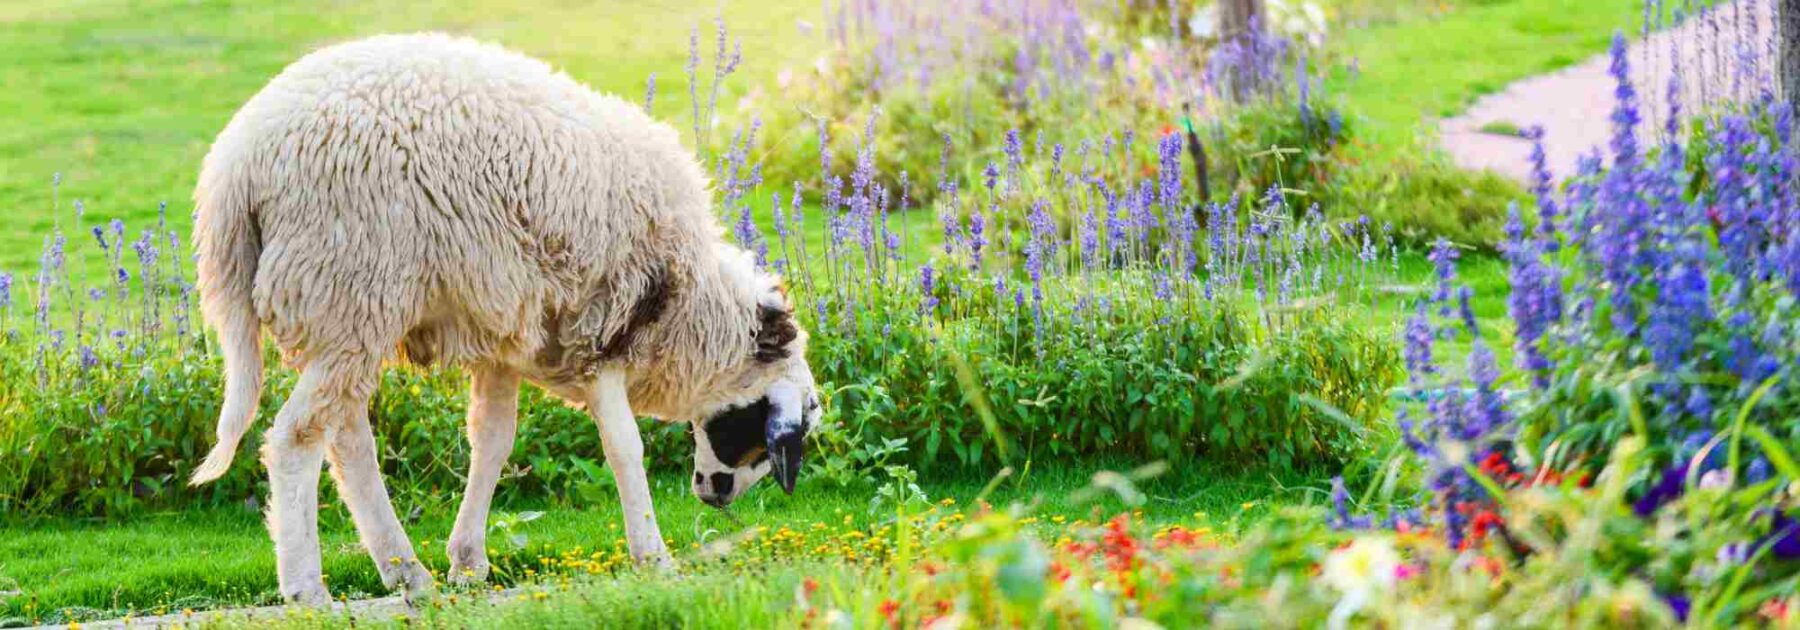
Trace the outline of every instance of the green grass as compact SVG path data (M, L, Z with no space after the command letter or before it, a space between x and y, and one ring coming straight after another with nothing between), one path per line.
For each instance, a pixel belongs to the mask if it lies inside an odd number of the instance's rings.
M1606 50L1615 31L1633 34L1641 27L1641 0L1467 0L1449 3L1449 11L1417 10L1384 12L1383 19L1365 28L1339 31L1329 46L1335 61L1326 85L1341 97L1359 122L1357 144L1369 159L1388 160L1421 151L1421 140L1430 138L1429 121L1461 112L1481 96L1498 91L1511 82L1573 65ZM1349 72L1352 60L1361 72Z
M274 557L260 514L248 507L238 509L192 510L145 516L121 522L62 521L0 524L0 593L15 589L21 593L0 601L0 627L10 618L48 616L70 608L84 617L274 602ZM685 474L653 478L658 516L666 539L678 551L753 526L809 528L813 523L842 524L847 517L863 527L891 517L891 511L871 512L872 487L840 488L805 480L791 498L767 486L758 488L732 508L740 524L697 502L688 493ZM1322 501L1326 475L1228 469L1203 463L1141 483L1144 518L1153 522L1194 521L1198 512L1215 527L1228 532L1278 506ZM994 504L1025 503L1037 513L1095 520L1129 509L1116 495L1104 494L1084 503L1077 494L1098 470L1124 470L1136 465L1128 462L1035 462L1001 482L988 500ZM603 549L620 538L618 507L611 503L579 507L508 506L515 510L546 509L546 516L518 527L533 547ZM371 562L358 545L346 511L328 497L321 521L325 571L334 595L384 594ZM423 559L436 569L444 569L442 542L448 535L454 507L423 515L406 527ZM954 477L920 482L931 500L951 498L964 505L978 497L988 478ZM232 474L261 474L247 465Z
M378 2L323 0L319 2L144 0L52 1L0 4L0 107L10 124L0 125L0 216L8 217L0 231L0 271L29 272L53 223L67 222L72 201L85 201L88 225L119 217L138 230L154 221L159 203L168 201L173 229L187 235L194 179L209 143L240 105L288 63L321 46L375 33L440 30L496 41L554 63L587 84L637 102L643 98L647 77L657 74L657 115L688 130L686 65L689 28L701 26L702 78L711 74L712 18L722 10L729 27L743 40L745 63L721 100L721 109L733 107L729 92L815 51L819 37L800 34L798 21L818 22L819 3L808 0L734 0L730 2L650 3L622 0L592 2L473 0ZM53 214L53 174L62 174L60 201L65 212Z

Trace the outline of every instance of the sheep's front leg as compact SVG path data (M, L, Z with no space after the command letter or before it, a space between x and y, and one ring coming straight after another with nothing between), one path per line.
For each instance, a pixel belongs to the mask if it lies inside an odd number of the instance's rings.
M613 473L620 497L629 551L637 561L667 566L669 557L655 518L644 462L644 447L634 414L629 405L624 374L617 371L608 371L601 374L594 389L590 394L589 409L599 428L607 461Z
M515 443L521 379L518 373L503 366L479 366L473 370L471 381L471 398L467 418L471 458L466 488L447 547L451 564L450 581L459 584L477 584L485 581L490 569L486 551L486 532L491 502L505 462Z

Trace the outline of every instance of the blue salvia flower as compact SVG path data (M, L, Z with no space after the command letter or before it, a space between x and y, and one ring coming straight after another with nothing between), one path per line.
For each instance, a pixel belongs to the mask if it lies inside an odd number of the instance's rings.
M4 272L0 272L0 311L9 311L12 303L12 289L14 281L14 277L12 273Z
M1433 357L1433 348L1436 338L1436 333L1427 310L1427 302L1421 301L1416 304L1415 314L1407 320L1404 330L1403 357L1408 373L1415 382L1427 375L1435 374L1437 370Z
M1333 517L1328 523L1332 528L1353 530L1360 529L1368 529L1374 524L1369 516L1353 516L1349 509L1349 495L1342 476L1333 477L1332 483L1331 498L1333 506Z
M1709 282L1703 250L1698 243L1684 240L1671 245L1666 260L1653 271L1659 288L1650 307L1644 333L1644 341L1653 362L1661 371L1673 377L1683 369L1693 345L1697 326L1712 319Z
M1045 254L1043 245L1038 240L1034 239L1025 243L1025 266L1028 277L1031 283L1032 295L1034 305L1041 305L1043 294L1043 285Z
M971 264L973 268L979 268L982 263L984 247L989 243L985 235L986 229L986 218L979 206L972 211L969 221L969 232L970 236L969 243L971 255Z
M1532 191L1538 206L1537 236L1545 252L1555 253L1561 245L1556 237L1558 226L1558 210L1553 193L1554 176L1549 169L1544 141L1545 133L1543 126L1536 126L1527 131L1527 136L1532 142L1532 150L1530 155L1532 176Z
M738 219L734 226L735 235L740 246L756 252L756 263L759 268L767 265L766 247L761 241L760 232L754 222L750 205L746 203L740 207Z
M1434 264L1434 273L1437 283L1431 298L1432 303L1441 305L1440 316L1449 316L1449 300L1452 296L1452 284L1455 279L1456 262L1460 254L1448 240L1440 237L1436 241L1427 259Z
M1091 206L1082 215L1079 228L1079 247L1082 264L1084 269L1093 269L1099 267L1099 220Z
M1472 310L1472 290L1466 286L1460 288L1457 294L1458 311L1465 329L1473 338L1480 340L1480 332L1477 319Z
M1641 122L1636 92L1631 81L1628 53L1628 43L1622 32L1616 32L1611 45L1609 73L1615 81L1615 98L1616 106L1611 118L1614 128L1611 144L1616 166L1629 166L1637 160L1639 155L1636 132L1637 125Z
M935 271L930 261L928 261L921 266L919 273L919 282L923 297L922 313L928 315L932 313L938 304L938 300L935 293L936 285Z
M648 77L644 103L644 110L649 113L653 108L653 104L656 94L656 72L651 72Z
M1504 252L1509 265L1509 280L1508 309L1515 326L1515 341L1521 369L1533 375L1533 383L1540 388L1547 387L1549 362L1545 354L1544 342L1549 328L1561 318L1562 304L1560 281L1555 271L1543 263L1539 249L1541 241L1526 238L1517 205L1509 206L1508 220L1506 224L1507 242Z
M1120 197L1109 187L1103 183L1099 185L1104 202L1106 217L1106 234L1109 257L1116 257L1123 251L1128 242L1128 224ZM1796 247L1794 279L1796 287L1800 287L1800 247Z
M1057 228L1054 218L1048 213L1048 202L1042 198L1034 201L1027 216L1027 223L1032 241L1038 244L1042 250L1041 257L1046 258L1054 258L1056 254Z
M1499 372L1493 352L1478 338L1474 343L1468 361L1468 370L1475 392L1466 400L1467 410L1464 417L1469 422L1463 429L1463 439L1473 440L1490 437L1493 433L1511 425L1511 419L1504 407L1504 399L1496 388Z
M955 246L958 240L960 229L956 200L957 190L957 184L952 181L946 181L939 185L945 199L939 205L938 217L942 228L943 239L943 251L946 256L954 255Z

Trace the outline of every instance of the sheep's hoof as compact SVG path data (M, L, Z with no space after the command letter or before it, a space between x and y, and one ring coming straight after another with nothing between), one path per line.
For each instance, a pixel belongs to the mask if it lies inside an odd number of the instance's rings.
M303 586L294 592L284 593L284 599L290 604L311 608L325 608L334 602L322 581L312 584Z
M665 550L662 550L637 558L636 562L639 566L659 575L672 575L677 573L677 564L669 553Z
M484 586L490 571L490 566L485 562L466 566L453 563L448 574L448 582L454 586L466 588Z
M391 590L399 590L407 604L430 599L435 594L434 578L428 570L415 559L392 564L383 571L383 583Z

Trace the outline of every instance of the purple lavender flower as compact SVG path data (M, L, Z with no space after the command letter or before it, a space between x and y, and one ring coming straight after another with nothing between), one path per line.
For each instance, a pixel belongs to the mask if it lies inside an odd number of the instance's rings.
M99 365L99 361L98 357L91 346L83 344L78 347L79 361L79 366L82 371L86 371L91 370Z
M1636 161L1639 153L1636 136L1636 127L1641 121L1638 107L1636 91L1631 82L1627 41L1622 32L1615 32L1610 51L1611 61L1608 71L1616 82L1615 95L1616 107L1611 117L1614 127L1614 133L1611 143L1616 165L1628 167Z
M922 314L929 315L934 311L938 301L935 293L936 285L935 271L931 263L928 261L920 267L919 276L919 282L923 297Z
M1417 303L1414 316L1408 319L1404 331L1404 348L1403 355L1408 372L1416 380L1423 376L1436 373L1432 350L1436 337L1436 333L1427 311L1427 303L1422 301Z
M1548 369L1550 365L1545 353L1545 338L1550 327L1561 319L1563 302L1559 276L1553 268L1543 263L1539 249L1542 241L1526 239L1518 209L1515 205L1510 207L1506 230L1508 238L1504 253L1509 264L1509 283L1508 308L1516 330L1515 344L1518 351L1520 368L1533 375L1533 383L1541 389L1548 386Z
M978 269L982 263L983 251L988 242L985 236L986 217L978 206L971 214L969 221L969 230L970 238L969 243L972 261L971 266Z
M1448 240L1440 237L1435 243L1432 250L1428 255L1428 260L1433 263L1437 285L1431 297L1431 303L1441 305L1440 316L1449 316L1449 301L1452 296L1452 284L1455 280L1456 262L1460 254Z

